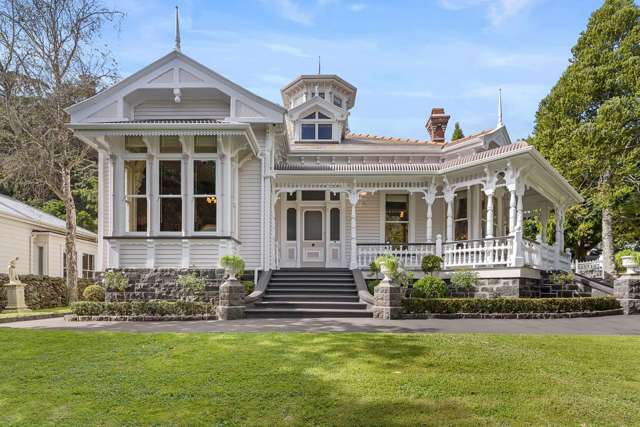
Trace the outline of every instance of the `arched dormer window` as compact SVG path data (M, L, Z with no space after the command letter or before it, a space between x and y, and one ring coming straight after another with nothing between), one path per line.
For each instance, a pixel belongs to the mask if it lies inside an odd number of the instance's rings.
M332 118L321 112L317 111L306 115L300 119L300 134L301 140L305 141L328 140L333 140L333 132L334 122Z

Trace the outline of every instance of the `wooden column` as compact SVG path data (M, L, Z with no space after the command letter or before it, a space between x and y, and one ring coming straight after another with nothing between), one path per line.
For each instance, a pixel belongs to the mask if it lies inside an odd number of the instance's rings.
M356 207L359 200L359 196L358 191L354 189L349 194L351 206L351 248L350 265L350 269L354 270L358 268L357 253L357 234L356 229L357 225L356 216Z

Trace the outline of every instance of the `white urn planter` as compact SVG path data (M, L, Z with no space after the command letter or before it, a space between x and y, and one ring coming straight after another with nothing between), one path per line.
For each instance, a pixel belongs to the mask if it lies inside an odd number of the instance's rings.
M622 266L626 268L626 270L623 274L631 275L640 273L638 264L633 256L624 256L622 257L621 258L621 262Z

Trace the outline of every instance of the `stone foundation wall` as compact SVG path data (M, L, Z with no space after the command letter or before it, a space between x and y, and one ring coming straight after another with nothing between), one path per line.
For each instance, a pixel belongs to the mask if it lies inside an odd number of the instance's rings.
M106 291L106 301L141 300L169 300L188 299L196 301L209 301L218 298L219 287L223 282L224 270L220 269L114 269L110 271L119 271L128 278L129 283L124 292ZM194 296L192 292L179 287L176 282L179 276L190 274L194 273L205 280L205 288L204 295ZM103 278L101 274L97 280L101 283Z
M450 296L457 297L494 298L500 297L507 298L515 298L519 297L528 298L536 298L541 296L541 285L540 280L533 278L527 278L522 277L518 278L483 278L478 280L474 291L466 292L452 292Z

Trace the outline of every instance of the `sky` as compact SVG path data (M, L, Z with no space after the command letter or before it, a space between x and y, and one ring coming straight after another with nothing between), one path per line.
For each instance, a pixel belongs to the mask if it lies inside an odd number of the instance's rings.
M539 102L549 92L568 64L572 47L585 27L591 13L601 5L601 1L591 0L229 0L198 1L194 0L107 0L107 4L125 13L119 24L106 26L99 42L111 49L121 76L126 77L172 50L175 36L174 13L176 4L180 9L182 52L258 95L281 104L280 89L299 75L316 73L320 55L323 73L339 75L358 88L355 107L351 111L349 126L352 132L401 137L426 139L425 122L432 107L444 107L451 116L447 137L451 135L454 122L459 122L466 135L497 126L497 90L502 87L504 122L513 140L527 137L533 130L535 115Z

